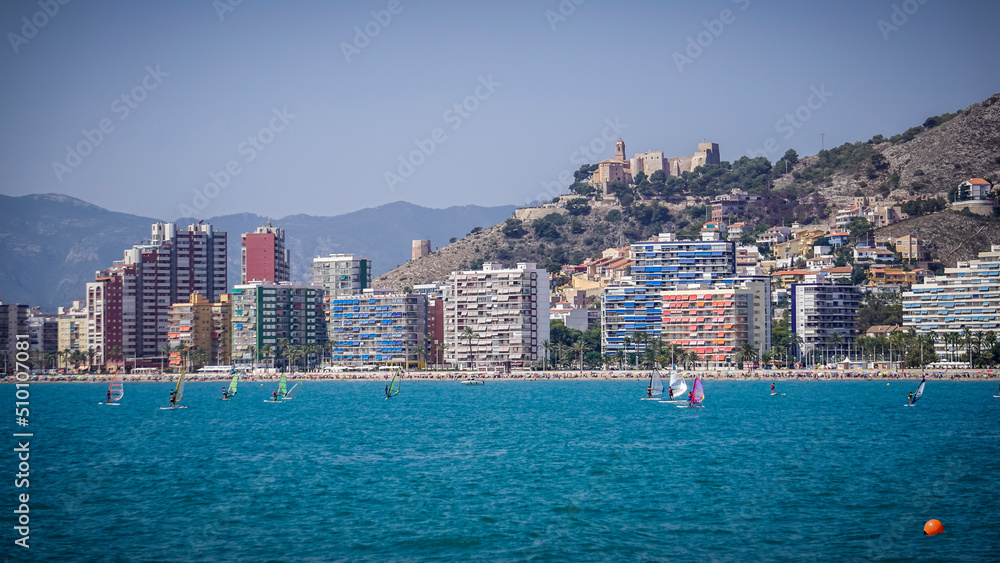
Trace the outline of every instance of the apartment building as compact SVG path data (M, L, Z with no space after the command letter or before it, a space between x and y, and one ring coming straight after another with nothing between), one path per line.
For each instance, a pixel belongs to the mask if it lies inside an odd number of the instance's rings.
M420 369L426 366L428 354L428 343L426 339L428 328L427 296L422 294L399 294L384 290L367 288L360 294L335 299L330 302L331 311L328 338L331 348L331 359L334 364L359 366L357 365L391 366Z
M523 367L541 363L544 351L541 343L549 338L549 297L548 274L544 269L537 268L535 263L519 263L515 268L505 268L500 264L484 263L481 270L454 272L448 278L444 307L446 362L462 367Z
M327 330L324 314L324 294L322 289L295 282L255 282L236 286L231 290L232 362L258 363L265 358L263 351L268 346L272 351L284 341L294 346L313 345L321 347L327 342Z
M857 334L858 314L861 298L861 289L854 285L829 283L820 275L806 276L805 282L792 284L790 292L792 317L792 332L802 338L801 352L806 353L815 350L831 350L836 347L846 351L852 344ZM831 339L835 334L839 335L840 343L835 345Z
M290 262L289 253L285 246L285 229L274 227L270 222L265 226L260 226L252 233L246 233L242 234L241 255L241 285L253 281L285 282L290 280Z
M194 368L204 365L231 365L231 343L232 329L230 301L230 294L220 295L220 301L214 303L197 293L191 295L188 301L171 305L169 313L168 341L172 348L169 363L170 367L180 367L185 360L182 353L186 350L201 350L205 353L203 361L191 363Z
M945 268L944 275L926 277L924 282L912 285L911 290L902 293L903 313L903 325L905 329L913 328L919 333L935 332L939 334L962 332L966 329L973 331L996 331L1000 325L1000 245L992 245L990 251L980 253L977 260L958 262L955 268ZM939 340L938 353L945 352Z

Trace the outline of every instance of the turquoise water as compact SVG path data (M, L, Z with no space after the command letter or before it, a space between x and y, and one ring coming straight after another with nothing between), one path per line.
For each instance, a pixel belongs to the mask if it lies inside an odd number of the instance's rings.
M172 386L166 383L128 384L122 406L102 406L106 384L31 384L31 549L4 546L6 556L18 561L229 561L540 560L550 561L663 560L851 560L998 561L1000 544L1000 407L996 382L929 382L923 399L914 409L903 406L916 381L777 382L785 396L769 397L769 382L706 382L705 408L687 409L640 399L646 382L490 382L479 388L451 382L404 382L399 396L384 401L384 382L306 382L299 397L285 404L264 404L276 384L245 383L233 402L218 401L224 383L188 383L182 410L164 411ZM931 517L944 522L945 534L923 537L922 524Z

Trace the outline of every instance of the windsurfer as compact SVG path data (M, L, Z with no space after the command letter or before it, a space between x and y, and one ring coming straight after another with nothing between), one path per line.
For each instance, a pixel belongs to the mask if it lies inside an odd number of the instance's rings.
M775 394L775 385L772 381L771 386L771 394Z
M175 406L176 402L176 390L172 390L170 393L170 400L169 404L171 407Z
M909 405L913 406L913 400L914 394L913 392L909 392L908 399Z
M228 397L228 395L227 388L223 387L222 392L223 390L223 399L229 398Z
M385 388L385 392L386 398L389 398L390 396L389 388L388 385Z
M273 391L272 394L272 400L273 402L277 402L277 391Z
M651 387L647 387L647 396L651 398L652 396L652 392Z
M109 389L107 392L107 398L106 403L111 403L111 394Z
M672 387L670 387L669 389L668 387L669 399L669 400L673 400L673 396L674 392Z

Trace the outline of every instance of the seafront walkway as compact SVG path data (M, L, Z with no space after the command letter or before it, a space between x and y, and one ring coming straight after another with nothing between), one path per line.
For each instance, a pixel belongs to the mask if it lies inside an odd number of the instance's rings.
M876 380L906 379L983 380L1000 379L1000 370L900 370L896 371L872 370L793 369L788 370L675 370L690 380L697 375L707 380ZM446 381L459 381L472 378L490 381L517 380L546 381L587 380L643 380L652 377L652 370L559 370L497 372L491 371L408 371L405 376L409 380ZM285 372L286 378L291 381L385 381L392 379L393 370L365 372ZM31 375L30 382L87 382L108 381L113 375L109 373L63 375ZM177 380L178 373L154 373L150 374L125 374L122 380L130 382L151 382ZM277 381L281 374L276 373L241 372L241 381ZM186 374L188 381L225 381L231 379L231 374L194 374ZM14 383L14 377L0 378L0 382ZM671 370L660 369L660 375L669 374Z

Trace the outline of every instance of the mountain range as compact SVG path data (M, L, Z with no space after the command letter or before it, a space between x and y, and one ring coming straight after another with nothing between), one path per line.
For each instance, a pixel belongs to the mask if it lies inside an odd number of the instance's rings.
M7 303L27 303L49 312L85 298L85 284L93 279L96 271L110 267L114 261L122 259L124 250L149 239L151 226L157 219L111 211L69 196L58 194L37 194L17 197L0 195L0 298ZM493 225L512 215L515 206L484 207L471 205L434 210L402 201L331 217L298 214L271 221L273 225L285 229L293 280L310 282L312 258L333 253L355 253L371 259L374 276L386 272L410 259L412 239L430 239L433 248L443 246L452 238L461 238L475 228ZM228 233L228 279L230 286L240 282L241 235L268 223L268 218L248 213L212 217L204 221ZM195 220L175 220L179 228L184 228Z

